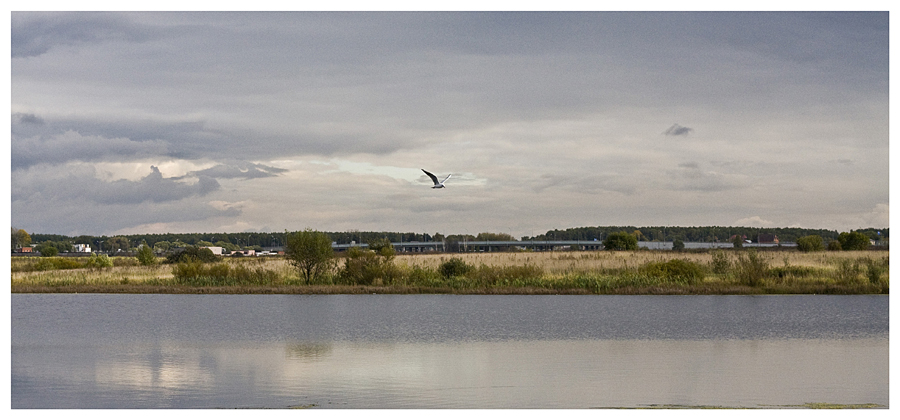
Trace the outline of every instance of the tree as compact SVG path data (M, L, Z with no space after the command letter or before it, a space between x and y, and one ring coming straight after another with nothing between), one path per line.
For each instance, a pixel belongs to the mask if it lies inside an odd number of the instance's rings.
M825 249L823 240L821 236L817 235L808 235L797 239L798 250L802 252L808 252L821 251Z
M855 232L843 232L839 234L838 239L843 250L864 250L868 249L870 242L869 237L862 233L853 231Z
M830 241L827 247L828 251L841 251L842 249L841 243L837 240L834 240Z
M675 239L673 242L673 250L678 251L682 251L685 249L685 245L683 241L680 239Z
M147 266L156 264L157 260L150 246L144 241L139 248L136 256L141 265Z
M334 264L334 253L331 240L326 234L306 228L306 230L286 235L285 254L291 265L297 268L308 284L333 268Z
M127 251L131 248L129 240L127 238L120 236L108 238L105 245L106 249L113 253L120 251Z
M603 245L606 250L637 250L637 241L636 237L623 231L609 234L605 240L604 238Z
M12 248L17 249L31 244L32 240L31 236L23 229L12 228Z
M743 237L740 235L736 235L732 237L732 241L734 248L742 248L743 246Z

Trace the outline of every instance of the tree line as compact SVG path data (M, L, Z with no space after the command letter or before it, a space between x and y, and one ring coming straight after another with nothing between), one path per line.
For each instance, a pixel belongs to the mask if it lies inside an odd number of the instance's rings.
M46 247L53 247L59 252L74 252L74 244L89 244L94 252L137 251L143 243L156 251L163 252L188 246L219 246L229 251L281 247L286 245L290 232L192 233L140 234L111 236L94 236L90 235L70 236L55 234L28 234L25 230L12 227L12 248L16 249L34 244L38 245L37 250ZM736 237L757 242L760 234L775 234L781 242L797 242L801 238L811 236L821 237L825 246L838 240L841 233L835 230L794 228L721 227L717 226L691 227L657 226L646 227L624 226L599 226L551 230L533 237L525 236L519 240L576 240L583 241L604 240L613 233L626 232L639 241L728 242L732 242ZM385 240L392 242L444 242L447 250L452 252L467 241L509 241L517 239L508 233L449 234L450 235L409 232L361 231L352 230L341 232L321 232L332 242L339 244L364 244ZM888 240L889 228L878 229L868 228L853 231L875 241Z
M531 237L526 236L521 240L575 240L584 241L603 240L612 233L625 232L634 235L638 241L652 241L671 242L677 240L688 242L732 242L735 236L758 243L759 234L769 234L777 236L780 242L795 242L802 237L814 235L822 237L826 243L837 240L840 234L837 230L797 228L769 228L713 226L687 227L665 226L637 227L633 226L600 226L596 227L586 227L570 228L563 230L550 230L545 233ZM874 228L853 230L875 241L887 240L889 236L889 228L878 229Z

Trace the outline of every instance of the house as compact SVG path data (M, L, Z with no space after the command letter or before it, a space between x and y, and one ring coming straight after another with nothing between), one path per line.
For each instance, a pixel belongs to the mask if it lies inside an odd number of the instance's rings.
M91 249L90 244L74 244L73 246L74 252L81 252L90 253Z
M22 253L30 253L34 252L33 247L29 247L31 246L27 247L23 247L15 250L15 252Z
M206 247L201 247L203 248L210 249L214 255L224 255L224 247L208 246Z
M772 234L768 234L760 233L758 236L758 243L763 244L779 244L779 240L776 235Z

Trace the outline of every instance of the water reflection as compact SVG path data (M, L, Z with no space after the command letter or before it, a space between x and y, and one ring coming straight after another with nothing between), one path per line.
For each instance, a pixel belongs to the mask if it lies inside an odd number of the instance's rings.
M339 342L333 343L273 343L261 346L222 343L214 346L175 342L145 350L134 348L69 349L65 358L32 357L14 349L13 386L13 407L134 408L292 407L305 406L344 408L559 408L632 407L653 404L742 406L791 405L813 402L888 404L888 340L867 339L863 340L729 340L725 341L641 340L590 340L412 343ZM51 385L62 391L49 398L35 388ZM92 369L74 369L70 367L92 365Z
M888 341L887 298L827 297L820 299L781 297L570 297L496 297L426 296L393 297L119 296L12 296L12 408L282 408L301 406L324 408L576 408L663 405L707 405L745 407L793 405L815 402L888 405Z

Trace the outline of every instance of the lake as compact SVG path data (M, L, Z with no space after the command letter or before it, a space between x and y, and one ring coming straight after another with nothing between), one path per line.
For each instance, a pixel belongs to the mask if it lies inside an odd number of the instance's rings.
M597 408L663 405L750 407L786 407L812 403L889 405L889 297L883 296L546 296L406 295L135 295L113 294L12 294L11 299L11 408Z

